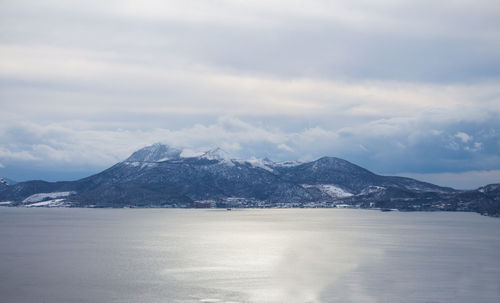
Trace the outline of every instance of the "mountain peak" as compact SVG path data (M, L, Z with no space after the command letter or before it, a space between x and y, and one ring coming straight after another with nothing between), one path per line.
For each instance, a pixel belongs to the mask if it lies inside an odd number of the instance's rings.
M329 163L338 162L349 162L347 161L346 160L335 157L327 156L325 156L320 158L316 161L331 162Z
M339 169L346 168L357 167L357 166L345 160L339 158L333 157L323 157L315 161L313 161L315 169L320 167L325 166L329 168Z
M168 147L170 146L160 143L156 143L138 150L131 155L130 157L125 160L125 162L159 162L174 159L180 158L181 150L176 148Z
M207 151L200 156L200 158L202 158L210 160L215 160L222 161L226 162L231 160L231 157L229 153L218 147Z

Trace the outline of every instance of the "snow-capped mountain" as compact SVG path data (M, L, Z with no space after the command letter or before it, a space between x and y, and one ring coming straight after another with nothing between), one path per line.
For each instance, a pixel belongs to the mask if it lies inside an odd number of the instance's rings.
M143 148L133 153L130 157L125 160L125 162L158 162L176 159L179 159L181 154L182 150L175 148L170 147L166 145L159 143L154 144Z
M363 207L397 208L404 210L471 210L493 214L500 214L500 195L498 188L491 185L475 191L463 193L455 190L408 178L378 175L343 159L331 157L324 157L312 162L274 162L269 159L252 158L248 160L234 159L219 147L193 156L182 156L182 150L157 143L138 150L125 160L99 173L77 181L61 182L30 181L8 186L0 186L0 202L4 205L30 205L35 203L39 206L118 207L187 207L199 205L233 205L257 207L287 205L317 207L329 207L338 204L348 204Z
M220 148L215 148L205 152L200 156L197 158L201 159L212 160L232 166L234 165L233 160L229 153Z
M231 161L231 157L229 153L220 148L215 148L205 152L200 156L198 157L201 158L211 160L223 161L224 162Z
M274 169L272 168L277 164L267 158L261 159L253 157L254 158L252 158L248 160L239 160L240 163L247 163L256 168L260 168L268 171L274 173Z

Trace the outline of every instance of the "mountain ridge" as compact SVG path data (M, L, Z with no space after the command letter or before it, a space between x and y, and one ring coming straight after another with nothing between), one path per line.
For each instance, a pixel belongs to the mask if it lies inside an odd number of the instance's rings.
M409 178L379 175L346 160L334 157L324 157L308 162L275 162L268 159L233 160L229 154L218 148L193 156L182 156L182 150L158 143L136 150L131 156L101 172L79 180L58 182L34 181L23 182L13 185L3 184L0 188L0 201L2 205L21 206L118 207L199 207L232 205L232 207L334 207L340 205L364 208L393 208L401 210L454 210L473 211L497 216L500 212L500 186L488 185L474 191L463 192L447 187L443 187Z

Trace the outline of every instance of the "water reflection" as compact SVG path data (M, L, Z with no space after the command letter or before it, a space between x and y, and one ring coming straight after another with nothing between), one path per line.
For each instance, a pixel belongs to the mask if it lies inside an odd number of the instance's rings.
M207 210L160 210L14 209L0 209L0 279L0 293L7 302L203 302L469 302L500 302L500 238L498 234L500 220L467 213L387 213L353 210L250 210L226 212Z

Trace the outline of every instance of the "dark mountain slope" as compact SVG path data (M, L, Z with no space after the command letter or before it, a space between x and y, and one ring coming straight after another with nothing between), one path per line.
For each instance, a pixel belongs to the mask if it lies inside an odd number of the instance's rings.
M365 189L370 186L391 187L424 192L428 191L445 192L455 192L450 188L446 188L409 178L399 177L383 176L375 174L361 167L342 159L331 157L323 157L318 160L292 167L284 167L279 170L284 179L297 183L306 184L334 184L352 193L359 194Z

